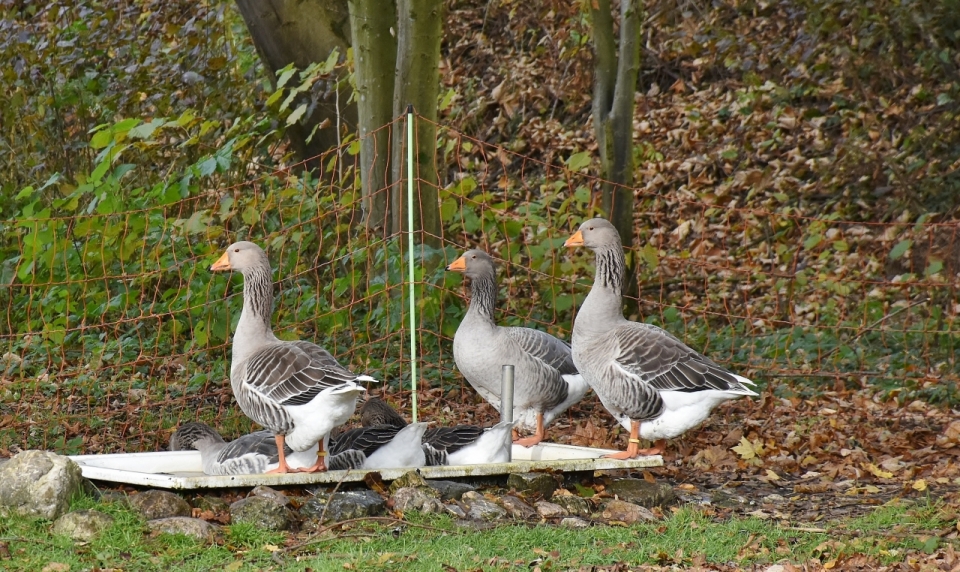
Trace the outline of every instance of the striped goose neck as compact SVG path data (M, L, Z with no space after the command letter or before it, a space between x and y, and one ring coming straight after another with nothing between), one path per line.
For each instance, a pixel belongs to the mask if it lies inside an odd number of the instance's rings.
M244 289L243 294L244 300L240 323L262 325L267 331L271 330L270 323L273 307L273 297L271 276L267 268L258 267L244 272Z
M471 297L469 311L473 311L493 322L496 303L497 293L497 285L494 277L486 274L483 274L472 278L471 283Z
M235 392L242 391L236 386L241 380L236 374L249 357L266 344L276 341L270 324L273 302L272 283L269 262L261 266L244 269L244 287L243 308L232 340L231 383Z
M595 279L594 284L596 286L612 290L618 295L622 294L623 277L625 270L625 261L622 247L616 246L598 249L595 251L596 261Z

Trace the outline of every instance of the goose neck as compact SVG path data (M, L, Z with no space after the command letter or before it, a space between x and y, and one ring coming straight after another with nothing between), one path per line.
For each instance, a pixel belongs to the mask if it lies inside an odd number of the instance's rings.
M468 311L479 315L493 322L496 303L497 293L497 286L494 278L486 275L481 275L476 277L472 278L471 287L471 297Z
M238 364L264 344L275 340L270 323L273 306L272 280L268 269L257 268L244 273L243 307L236 331L233 338L233 363Z

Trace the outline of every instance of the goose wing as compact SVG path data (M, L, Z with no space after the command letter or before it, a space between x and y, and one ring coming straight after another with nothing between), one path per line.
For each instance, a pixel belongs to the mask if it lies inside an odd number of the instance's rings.
M563 341L545 332L529 328L511 327L513 328L505 328L507 335L517 343L523 352L557 371L562 375L578 374L578 370L574 364L570 345Z
M368 456L384 445L390 442L402 428L394 426L380 425L382 426L366 427L348 430L342 433L335 438L331 438L328 444L328 449L331 455L336 455L348 450L359 450Z
M428 444L435 449L452 453L464 447L473 443L482 435L483 431L480 427L469 425L456 425L458 426L429 428L424 434L423 439L423 443Z
M354 382L359 376L340 366L325 350L307 342L286 343L282 342L265 346L255 353L246 361L241 382L252 392L258 394L264 400L273 402L283 406L302 405L310 402L323 390Z
M632 323L614 330L612 339L616 346L614 366L657 391L670 391L693 392L707 390L719 390L723 391L744 389L740 382L744 379L731 373L689 347L666 331L651 325L639 323Z

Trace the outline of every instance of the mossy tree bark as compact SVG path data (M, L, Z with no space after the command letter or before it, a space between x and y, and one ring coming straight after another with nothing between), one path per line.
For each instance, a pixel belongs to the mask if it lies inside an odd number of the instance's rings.
M344 58L351 41L347 4L347 0L236 0L237 6L250 33L259 56L276 82L276 71L292 63L301 70L312 63L325 61L335 48ZM336 130L338 126L343 130L352 130L357 126L357 105L349 104L350 90L346 82L339 82L339 89L329 89L322 100L317 101L310 116L287 129L287 134L299 159L310 159L340 144L342 134ZM327 126L318 128L309 142L307 140L314 127L322 124Z
M361 179L364 199L365 221L368 228L389 228L388 209L388 187L392 174L390 165L392 131L401 130L401 123L389 126L395 116L393 101L397 55L397 42L393 29L397 22L395 0L349 0L350 21L353 39L356 94L358 113L358 135L361 143L360 156Z
M438 178L436 164L436 123L438 110L440 48L442 31L443 2L439 0L397 0L398 26L398 43L396 65L396 80L393 98L394 117L405 113L408 105L412 105L423 119L415 122L414 146L416 187L419 193L414 227L423 231L422 242L434 246L440 246L441 225L438 200ZM406 191L400 183L406 179L406 147L401 143L406 136L406 126L402 129L394 129L393 172L390 200L391 230L397 233L406 227Z
M633 150L633 123L634 99L639 74L640 58L641 5L639 0L620 0L619 53L614 31L614 22L610 0L594 0L590 9L593 23L595 54L595 69L593 115L603 174L602 208L618 230L625 248L629 250L633 247L634 177ZM624 294L635 297L637 290L635 257L629 256Z

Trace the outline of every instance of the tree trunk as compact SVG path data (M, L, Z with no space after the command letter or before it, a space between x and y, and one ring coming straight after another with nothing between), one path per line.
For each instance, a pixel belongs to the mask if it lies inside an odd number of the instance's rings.
M391 0L350 0L349 5L351 29L354 42L354 58L356 93L358 116L358 136L361 144L360 153L360 170L366 223L368 228L388 228L387 210L388 184L391 175L390 162L391 131L401 130L402 124L390 125L394 117L393 100L395 73L397 58L397 40L392 31L397 21L396 4Z
M415 162L414 176L419 199L415 202L419 207L414 214L414 228L422 230L422 243L439 247L441 230L438 199L438 178L436 164L436 127L439 86L439 66L443 4L441 0L397 0L398 24L398 46L396 66L396 80L393 98L394 117L404 114L409 103L423 119L415 120L414 148ZM390 202L391 233L399 232L406 227L405 188L400 183L406 180L406 146L401 144L406 136L406 125L401 129L394 129L394 137Z
M602 199L602 207L620 234L624 247L629 250L633 244L634 179L633 174L633 123L634 97L639 74L641 13L640 0L621 0L619 58L614 41L614 29L610 0L596 0L595 4L591 3L595 50L595 70L593 114L604 180ZM635 296L637 291L635 276L635 257L629 257L624 295Z
M347 0L236 0L237 6L250 33L257 51L275 82L275 72L291 63L302 70L312 63L324 61L334 49L339 49L340 55L345 56L351 44ZM336 129L352 130L357 124L356 104L347 104L351 89L343 81L339 89L330 89L315 106L310 116L287 128L286 132L299 159L309 159L339 145L342 133ZM323 124L327 119L329 126L316 130L311 141L306 141L316 125Z

